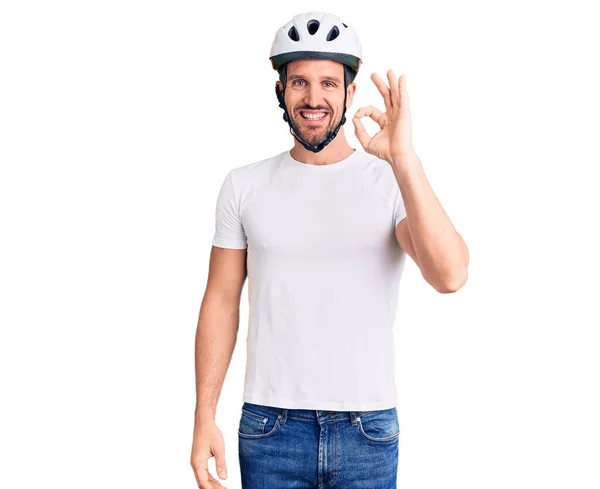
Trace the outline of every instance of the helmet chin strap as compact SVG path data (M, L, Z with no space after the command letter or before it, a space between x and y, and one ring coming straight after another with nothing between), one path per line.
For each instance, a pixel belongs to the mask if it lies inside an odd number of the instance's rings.
M289 124L290 132L301 145L306 149L312 152L317 153L326 147L336 136L340 128L346 121L345 115L346 109L347 89L345 85L344 110L340 121L334 130L329 132L327 138L315 147L307 143L297 136L294 129L285 104L284 99L285 87L282 95L276 87L275 88L276 94L279 101L279 106L284 110L283 119Z

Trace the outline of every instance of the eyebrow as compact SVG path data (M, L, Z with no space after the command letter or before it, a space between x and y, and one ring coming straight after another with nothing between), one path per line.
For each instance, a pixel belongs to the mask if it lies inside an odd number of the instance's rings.
M334 76L323 76L322 78L321 76L321 80L330 80L335 82L339 84L341 84L341 80ZM304 79L304 76L300 75L290 75L289 77L288 75L288 80L292 81L298 79Z

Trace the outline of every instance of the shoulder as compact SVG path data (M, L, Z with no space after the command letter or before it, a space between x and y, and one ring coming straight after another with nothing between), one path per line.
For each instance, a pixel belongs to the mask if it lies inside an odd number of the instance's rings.
M363 151L359 152L360 163L358 166L363 178L366 179L379 189L387 193L393 190L398 186L395 175L391 166L388 162L384 160Z
M281 154L279 154L257 161L256 161L232 168L229 172L234 187L250 185L262 180L266 176L272 173L280 160Z

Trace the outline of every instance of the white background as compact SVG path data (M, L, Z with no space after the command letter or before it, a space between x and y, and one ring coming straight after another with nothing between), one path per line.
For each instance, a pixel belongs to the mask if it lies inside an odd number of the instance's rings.
M384 110L383 100L370 78L371 72L406 74L412 110L414 146L437 197L470 248L469 282L456 294L441 295L426 283L409 258L401 284L395 328L401 433L398 488L600 488L600 444L598 194L600 88L597 17L592 16L592 2L475 1L333 2L228 2L104 0L100 1L5 1L0 8L0 377L0 485L4 488L197 488L190 462L195 397L193 348L197 318L206 283L217 193L227 171L287 150L294 144L273 91L277 75L267 59L275 31L297 13L313 10L334 12L359 33L365 55L349 120L358 108L372 104ZM237 433L244 377L248 303L246 285L242 296L239 338L218 405L217 422L225 437L229 489L240 487L237 454ZM350 121L345 132L352 147L361 149ZM375 124L362 119L372 135Z

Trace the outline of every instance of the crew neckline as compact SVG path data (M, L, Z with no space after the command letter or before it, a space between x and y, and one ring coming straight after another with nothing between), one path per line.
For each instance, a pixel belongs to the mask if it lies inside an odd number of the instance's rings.
M320 165L301 162L293 158L291 154L291 149L284 152L285 159L290 163L296 167L301 168L305 168L309 171L331 171L342 168L347 166L356 158L359 153L357 149L353 148L355 150L345 158L337 162L333 163Z

